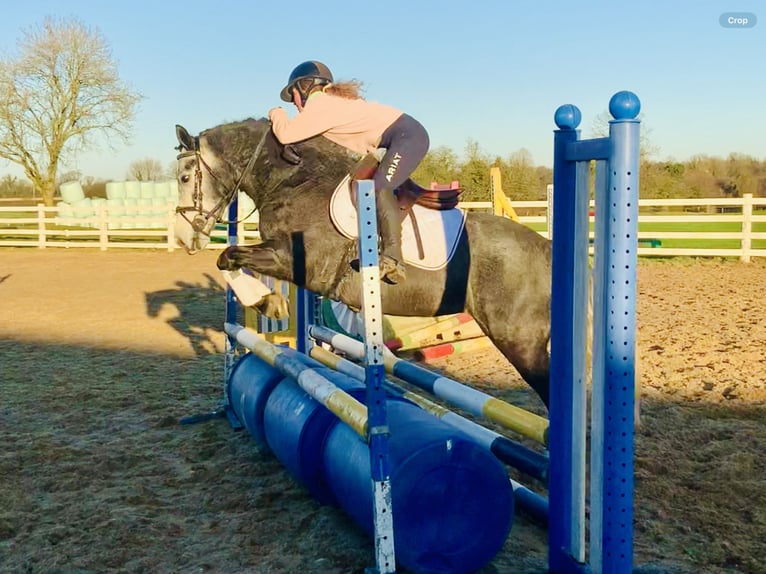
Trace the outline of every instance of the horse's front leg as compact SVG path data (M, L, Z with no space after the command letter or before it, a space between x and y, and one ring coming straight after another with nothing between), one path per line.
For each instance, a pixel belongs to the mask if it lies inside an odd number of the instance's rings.
M283 272L284 265L279 256L280 251L271 246L263 244L248 246L229 246L219 257L217 263L218 268L225 271L230 271L242 268L247 268L262 274L281 279L286 279ZM257 312L269 318L279 320L289 317L289 302L280 293L268 292L252 306ZM236 287L232 282L231 287L236 291Z
M242 268L246 268L261 274L288 281L292 281L292 264L287 251L278 248L273 242L268 241L254 245L241 245L229 246L222 252L217 261L218 268L222 270L234 270Z

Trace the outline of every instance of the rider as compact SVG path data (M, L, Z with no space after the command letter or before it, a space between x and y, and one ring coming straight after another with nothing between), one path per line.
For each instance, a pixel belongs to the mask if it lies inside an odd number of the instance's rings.
M360 94L362 83L355 80L335 83L328 67L317 61L307 61L297 66L290 75L287 84L282 90L280 96L283 101L293 103L300 114L289 120L286 111L280 107L270 109L269 116L275 136L283 144L298 142L320 134L340 145L361 154L373 153L377 148L385 148L386 152L374 175L379 230L382 245L380 261L381 278L395 284L405 280L405 270L402 264L400 215L394 191L407 180L428 151L429 139L427 132L417 120L393 107L375 102L367 102Z

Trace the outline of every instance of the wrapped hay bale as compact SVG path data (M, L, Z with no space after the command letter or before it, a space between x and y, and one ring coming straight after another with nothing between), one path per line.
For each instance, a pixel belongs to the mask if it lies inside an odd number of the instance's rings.
M106 200L107 209L108 211L107 215L109 220L108 228L111 230L117 229L121 229L123 225L123 220L125 216L125 198L111 198Z
M140 181L140 198L145 199L150 199L154 197L155 191L155 183L152 181Z
M171 190L170 189L170 183L166 181L160 182L155 182L154 187L154 198L166 198L170 197Z
M78 201L70 202L72 206L75 217L80 218L87 218L92 217L95 213L92 204L92 200L89 198L83 198Z
M61 196L63 201L69 204L74 204L75 202L83 200L85 197L81 184L77 181L73 181L69 182L63 183L59 186Z
M137 199L141 197L141 189L140 182L136 181L125 181L126 195L126 199Z
M113 182L106 182L106 193L107 199L124 199L126 196L126 186L124 181L117 181Z

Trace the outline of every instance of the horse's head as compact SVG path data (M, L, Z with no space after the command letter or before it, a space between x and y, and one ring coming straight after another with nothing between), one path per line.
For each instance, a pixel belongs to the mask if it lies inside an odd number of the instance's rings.
M178 183L179 195L175 227L175 235L178 242L192 255L207 246L216 223L221 221L227 207L234 197L244 178L252 169L253 165L261 150L267 132L265 131L249 161L236 180L231 176L229 167L222 157L208 143L205 132L196 137L190 135L184 127L176 124L176 133L179 144L178 165Z
M224 202L225 191L221 189L220 181L212 175L215 169L219 167L220 161L205 144L204 138L191 136L184 127L176 124L176 133L179 144L178 165L178 186L179 194L175 225L175 235L178 242L190 253L195 253L203 249L210 242L210 234L228 201Z

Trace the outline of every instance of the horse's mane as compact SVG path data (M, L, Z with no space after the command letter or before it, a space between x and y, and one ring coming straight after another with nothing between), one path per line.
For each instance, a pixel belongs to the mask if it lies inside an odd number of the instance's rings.
M256 119L251 117L247 119L225 123L205 130L200 133L200 137L205 137L207 144L217 155L227 157L234 164L240 164L243 157L247 156L263 135L263 131L271 128L269 120L263 117ZM351 152L320 135L289 145L300 153L309 155L320 154L327 160L335 156L344 157L352 156L358 159L359 155ZM266 136L266 147L269 151L269 156L274 163L278 164L284 147L271 133Z
M286 153L285 146L279 143L271 130L271 124L267 118L247 119L225 123L202 131L199 135L211 152L228 164L229 177L233 180L240 174L258 148L259 143L263 142L252 170L251 190L260 196L256 204L287 196L294 190L324 197L329 195L345 174L349 172L360 156L320 135L290 145L290 153Z
M247 119L225 123L205 130L200 133L200 138L204 137L208 146L216 155L227 158L234 164L242 164L242 158L246 162L251 149L257 142L257 138L263 135L263 130L270 129L270 124L267 118L247 118Z

